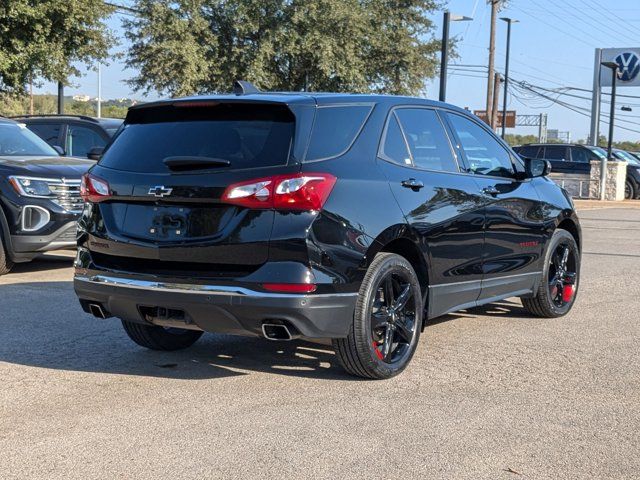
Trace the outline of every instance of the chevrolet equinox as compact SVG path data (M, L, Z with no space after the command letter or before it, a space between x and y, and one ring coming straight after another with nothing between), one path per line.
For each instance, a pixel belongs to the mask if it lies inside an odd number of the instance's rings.
M581 229L570 197L547 177L550 168L547 160L520 158L484 124L462 108L423 99L382 95L291 93L262 93L246 82L237 82L234 94L175 99L134 106L97 165L82 179L81 194L86 202L79 223L74 287L84 310L100 318L119 317L129 338L141 346L162 351L190 347L205 332L260 336L270 339L331 338L340 364L353 375L384 380L401 372L411 360L426 321L447 313L517 296L527 311L538 317L560 317L570 311L579 285Z

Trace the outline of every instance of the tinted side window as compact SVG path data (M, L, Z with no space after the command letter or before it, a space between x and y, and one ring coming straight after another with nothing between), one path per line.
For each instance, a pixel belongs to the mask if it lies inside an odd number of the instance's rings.
M461 146L465 153L470 171L476 174L508 177L512 177L514 172L510 154L493 136L482 127L474 122L459 115L453 114L448 114L451 121L452 126L461 142Z
M448 138L435 110L420 108L415 109L409 108L401 108L394 111L399 120L409 147L414 166L425 169L439 171L458 172L458 168L450 146Z
M404 165L411 165L411 159L402 132L400 128L395 114L391 114L389 118L385 137L382 146L382 152L384 157L396 163Z
M314 125L305 161L310 161L337 156L347 150L352 144L363 125L372 107L368 105L350 105L346 106L317 107Z
M45 124L40 123L28 125L29 130L33 131L35 133L41 138L46 141L50 145L59 145L59 137L61 125L59 124Z
M596 156L586 149L581 147L571 147L571 158L573 162L587 163L592 159L596 159Z
M539 158L539 153L540 147L536 146L524 146L517 149L517 153L521 155L522 156L530 158Z
M544 149L544 158L550 160L567 160L567 148L563 146L546 146Z
M68 156L69 155L79 157L86 157L89 151L90 150L95 147L105 147L106 142L97 132L90 128L74 125L69 125L67 136L67 144L65 149Z

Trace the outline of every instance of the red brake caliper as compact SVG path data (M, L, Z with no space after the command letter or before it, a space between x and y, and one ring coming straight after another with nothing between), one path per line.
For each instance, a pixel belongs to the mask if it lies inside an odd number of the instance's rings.
M563 302L568 303L573 299L575 292L575 274L566 274L565 279L565 284L563 288L562 294Z
M575 288L574 285L565 285L563 289L562 296L564 302L567 303L571 301L575 292Z
M378 358L381 360L384 358L382 352L378 349L379 345L374 340L373 344L374 350Z

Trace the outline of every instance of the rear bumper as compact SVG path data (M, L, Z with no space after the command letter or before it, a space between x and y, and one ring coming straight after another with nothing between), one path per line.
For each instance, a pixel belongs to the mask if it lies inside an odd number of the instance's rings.
M150 324L157 323L142 314L146 309L158 307L170 312L183 312L183 316L176 322L184 322L184 327L210 332L240 335L262 335L262 323L284 323L296 335L311 338L337 338L346 336L353 317L357 293L309 294L310 295L266 293L239 286L208 285L169 283L152 280L141 280L101 274L75 274L74 287L84 310L89 312L91 303L98 303L107 315L138 323Z

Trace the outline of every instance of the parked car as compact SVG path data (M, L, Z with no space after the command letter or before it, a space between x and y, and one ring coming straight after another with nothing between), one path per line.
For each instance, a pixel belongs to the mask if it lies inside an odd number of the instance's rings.
M426 320L451 312L516 296L521 298L525 309L533 315L558 318L573 306L579 284L581 236L578 218L568 194L546 177L549 162L533 159L523 161L477 118L458 107L423 99L395 96L295 93L241 93L176 99L131 107L124 124L96 166L83 178L82 193L86 203L80 222L74 286L83 309L100 318L119 317L131 340L150 349L175 350L191 346L205 331L286 340L299 337L332 339L338 359L349 373L379 380L401 372L411 360Z
M8 273L15 262L29 261L42 252L66 248L76 248L76 222L82 209L82 200L80 196L80 178L95 162L86 159L64 158L23 124L8 119L0 118L0 275Z
M106 145L122 123L123 119L103 118L97 118L80 115L29 115L12 118L23 123L51 146L58 147L63 155L92 158L96 160Z
M528 144L513 148L522 157L547 159L551 163L552 171L560 173L590 174L590 160L601 160L607 156L606 150L600 147L577 144ZM611 152L616 159L628 161L627 174L625 185L625 199L640 198L640 164L630 153L614 148Z

